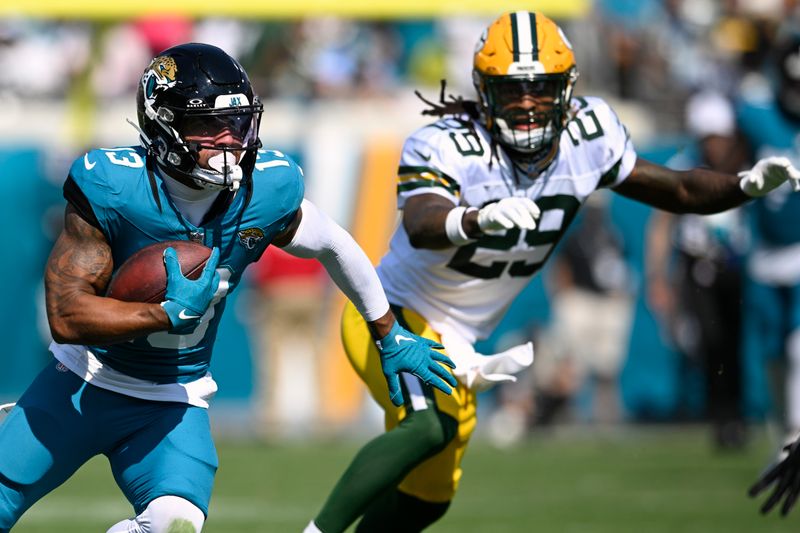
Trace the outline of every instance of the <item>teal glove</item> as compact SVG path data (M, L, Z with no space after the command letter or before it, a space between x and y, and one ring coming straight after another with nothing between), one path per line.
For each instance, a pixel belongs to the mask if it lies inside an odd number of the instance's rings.
M395 322L388 335L376 342L380 356L383 372L388 384L390 399L395 406L403 405L404 400L399 381L399 374L405 372L415 375L424 382L437 388L448 395L452 392L451 387L456 387L457 383L455 377L442 366L440 362L451 368L456 368L450 358L434 349L443 349L443 346L426 338L418 336L410 332Z
M211 302L220 282L220 277L216 270L219 259L219 248L213 249L200 277L196 280L189 280L182 274L176 251L171 246L164 250L164 259L167 275L165 301L160 304L166 312L172 326L170 333L184 334L192 331L200 322Z

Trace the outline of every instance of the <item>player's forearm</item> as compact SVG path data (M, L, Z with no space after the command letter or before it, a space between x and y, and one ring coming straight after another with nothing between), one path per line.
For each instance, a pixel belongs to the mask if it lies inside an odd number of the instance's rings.
M166 313L158 304L130 303L100 296L110 281L113 265L111 250L102 233L80 217L72 206L68 204L65 215L65 227L55 244L48 260L45 275L45 285L47 316L53 339L59 343L100 345L126 341L157 331L167 330L171 327Z
M682 201L677 208L683 208L683 212L703 214L710 214L724 211L738 206L752 199L742 191L737 176L700 168L697 168L681 172L681 186L685 192L682 197Z
M480 237L482 233L478 225L477 218L478 210L458 208L447 200L435 195L425 195L411 198L407 201L403 211L403 224L412 247L426 249L443 249L453 247L454 243L452 238L448 234L448 222L454 225L453 234L460 234L463 238L475 239ZM448 221L455 214L455 218Z
M389 311L389 305L377 274L368 258L348 234L348 239L341 238L336 247L319 254L318 259L339 289L351 300L367 322L379 321Z
M404 210L403 224L412 247L424 249L442 249L454 246L447 237L446 228L446 221L448 214L454 207L450 205L433 205L422 210L418 210L408 205Z
M52 337L57 342L66 344L104 345L127 341L159 331L169 330L171 325L164 309L158 304L127 302L80 292L61 292L57 295L48 289L47 300L47 313Z
M388 335L396 321L395 317L391 310L388 310L384 315L375 320L367 322L368 328L373 339L379 340Z
M741 190L737 176L700 168L683 171L677 171L639 159L631 175L614 190L623 195L661 209L675 213L686 213L709 214L724 211L742 204L752 198Z

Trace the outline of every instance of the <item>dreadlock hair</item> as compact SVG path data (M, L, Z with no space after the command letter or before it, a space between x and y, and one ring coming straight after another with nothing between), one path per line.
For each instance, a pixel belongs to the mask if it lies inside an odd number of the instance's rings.
M446 95L446 87L447 81L443 78L440 82L440 88L439 103L433 102L427 99L417 90L414 91L417 97L430 107L422 111L422 115L441 117L450 116L470 129L474 135L478 136L475 130L474 122L480 120L480 104L474 100L468 100L461 96ZM490 150L489 167L491 168L495 158L499 158L497 151L498 148L495 140L492 136L490 144ZM466 115L472 120L463 120L462 115Z
M415 90L415 95L430 107L422 111L423 115L442 117L451 115L458 119L459 116L466 114L472 119L476 120L480 117L479 106L478 102L473 100L467 100L460 96L446 95L446 79L440 80L440 94L438 104L427 99L417 90Z

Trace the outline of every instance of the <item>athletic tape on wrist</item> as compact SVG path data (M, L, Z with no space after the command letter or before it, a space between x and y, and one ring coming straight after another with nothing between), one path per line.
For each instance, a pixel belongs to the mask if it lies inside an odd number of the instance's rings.
M446 218L445 228L446 234L450 242L456 246L460 246L474 242L476 239L469 238L463 228L462 220L465 213L469 210L475 210L475 208L468 208L464 206L459 206L450 210Z

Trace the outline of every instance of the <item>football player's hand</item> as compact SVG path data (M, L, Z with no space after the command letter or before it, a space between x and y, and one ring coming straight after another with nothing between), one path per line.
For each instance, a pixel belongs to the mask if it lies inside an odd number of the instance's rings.
M517 227L522 229L531 230L536 229L536 222L541 213L539 207L528 197L509 197L485 206L478 211L477 220L478 225L482 232L487 233L499 232Z
M740 188L751 197L761 197L778 187L788 180L791 182L794 191L800 191L800 171L793 166L788 158L774 156L759 160L752 169L738 173L740 180Z
M219 248L213 249L201 274L197 280L189 280L182 274L176 251L171 247L167 247L163 254L167 275L165 301L160 304L166 312L172 326L171 333L187 333L194 329L199 323L211 302L220 282L220 277L216 269L219 259Z
M383 372L388 384L390 399L395 406L403 405L404 400L399 380L399 374L403 372L415 375L424 382L433 386L448 394L452 392L451 388L457 385L456 379L442 364L452 368L456 367L450 358L434 350L444 348L441 344L413 334L395 322L388 335L376 342L380 356Z
M749 489L748 494L753 498L769 487L775 485L772 493L762 506L760 510L762 514L766 514L782 500L781 515L786 516L795 503L800 493L800 435L798 438L783 449L786 455L781 461L767 469Z

